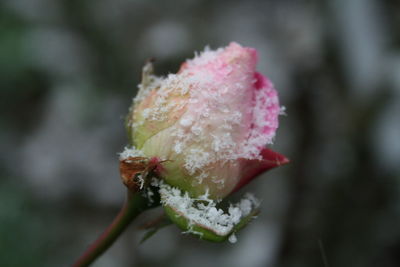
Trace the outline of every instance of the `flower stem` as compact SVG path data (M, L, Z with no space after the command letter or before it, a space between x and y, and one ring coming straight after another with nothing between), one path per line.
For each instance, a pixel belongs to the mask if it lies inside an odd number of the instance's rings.
M141 196L140 193L133 193L128 190L127 195L125 202L118 215L110 225L100 236L94 243L90 245L82 255L72 266L75 267L79 267L88 266L106 251L133 220L135 218L143 211L146 209L147 204L146 199Z

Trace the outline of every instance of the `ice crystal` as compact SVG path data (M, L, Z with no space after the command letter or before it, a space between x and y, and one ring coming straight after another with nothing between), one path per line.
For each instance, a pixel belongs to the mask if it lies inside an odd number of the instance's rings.
M194 225L195 225L212 231L221 236L225 236L232 232L233 228L239 223L241 219L247 216L255 209L259 206L259 202L250 194L245 195L238 203L230 205L227 212L225 212L217 207L218 202L209 198L208 192L197 198L191 198L187 192L184 193L180 190L160 181L158 184L161 197L162 204L170 207L178 214L185 217L189 222L189 233Z
M145 156L141 150L137 149L133 146L131 147L125 147L123 151L124 152L119 153L119 160L124 160L130 157L143 157Z
M255 70L257 57L254 49L242 47L234 42L227 47L212 51L207 46L204 51L196 54L194 58L185 62L177 74L173 74L160 78L151 75L139 86L140 91L134 102L134 117L130 125L135 133L135 127L148 124L142 131L153 129L160 130L149 138L169 141L170 151L162 151L165 157L172 160L178 158L182 161L185 172L197 179L196 183L200 183L210 174L216 165L232 164L241 159L262 159L260 152L265 145L272 143L278 123L277 118L282 111L279 107L277 94L271 82ZM218 179L212 179L216 184L220 183ZM157 140L147 144L158 144Z
M236 233L234 233L230 235L228 239L230 243L234 244L235 243L237 242L237 238L235 234Z

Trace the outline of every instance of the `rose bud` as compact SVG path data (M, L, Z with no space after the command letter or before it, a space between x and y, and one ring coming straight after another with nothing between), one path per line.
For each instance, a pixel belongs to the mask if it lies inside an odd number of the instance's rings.
M152 75L152 66L148 63L144 69L142 82L127 119L127 126L133 148L124 152L131 157L145 157L158 160L162 166L156 174L163 179L159 184L162 201L170 218L183 228L198 233L205 239L217 241L228 236L243 219L254 215L254 209L259 205L254 201L247 200L229 208L229 212L225 214L215 206L219 201L234 191L239 189L259 174L269 169L288 162L287 158L266 148L265 145L272 144L278 124L278 117L281 111L277 94L271 82L264 76L256 71L257 51L252 48L244 47L232 42L229 46L213 51L207 49L196 57L183 63L177 74L171 74L163 79ZM226 221L215 224L215 219L228 215ZM190 209L196 210L200 213L192 217L187 214L197 213ZM134 154L128 151L141 151ZM201 221L204 216L209 219Z

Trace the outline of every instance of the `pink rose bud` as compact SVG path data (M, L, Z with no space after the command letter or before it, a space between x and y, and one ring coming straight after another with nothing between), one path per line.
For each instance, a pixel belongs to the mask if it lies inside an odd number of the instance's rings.
M169 74L165 79L151 75L151 65L145 66L143 81L127 120L127 125L134 148L125 152L125 159L129 157L145 157L149 159L156 159L161 162L160 175L166 183L187 192L193 197L201 196L207 193L211 199L220 199L237 190L259 174L269 169L288 162L286 157L265 148L265 145L272 144L278 124L278 116L281 111L277 93L272 84L266 77L256 71L257 51L252 48L244 47L232 42L229 46L213 51L207 49L196 57L183 63L177 74Z

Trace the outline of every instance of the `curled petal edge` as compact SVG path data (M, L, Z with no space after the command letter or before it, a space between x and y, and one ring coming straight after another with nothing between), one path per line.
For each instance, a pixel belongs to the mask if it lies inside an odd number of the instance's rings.
M262 160L253 160L241 159L244 161L243 164L244 167L242 173L242 177L232 192L233 193L239 190L250 182L254 179L259 175L269 170L279 166L284 165L290 162L290 161L287 157L267 148L263 148L260 153Z

